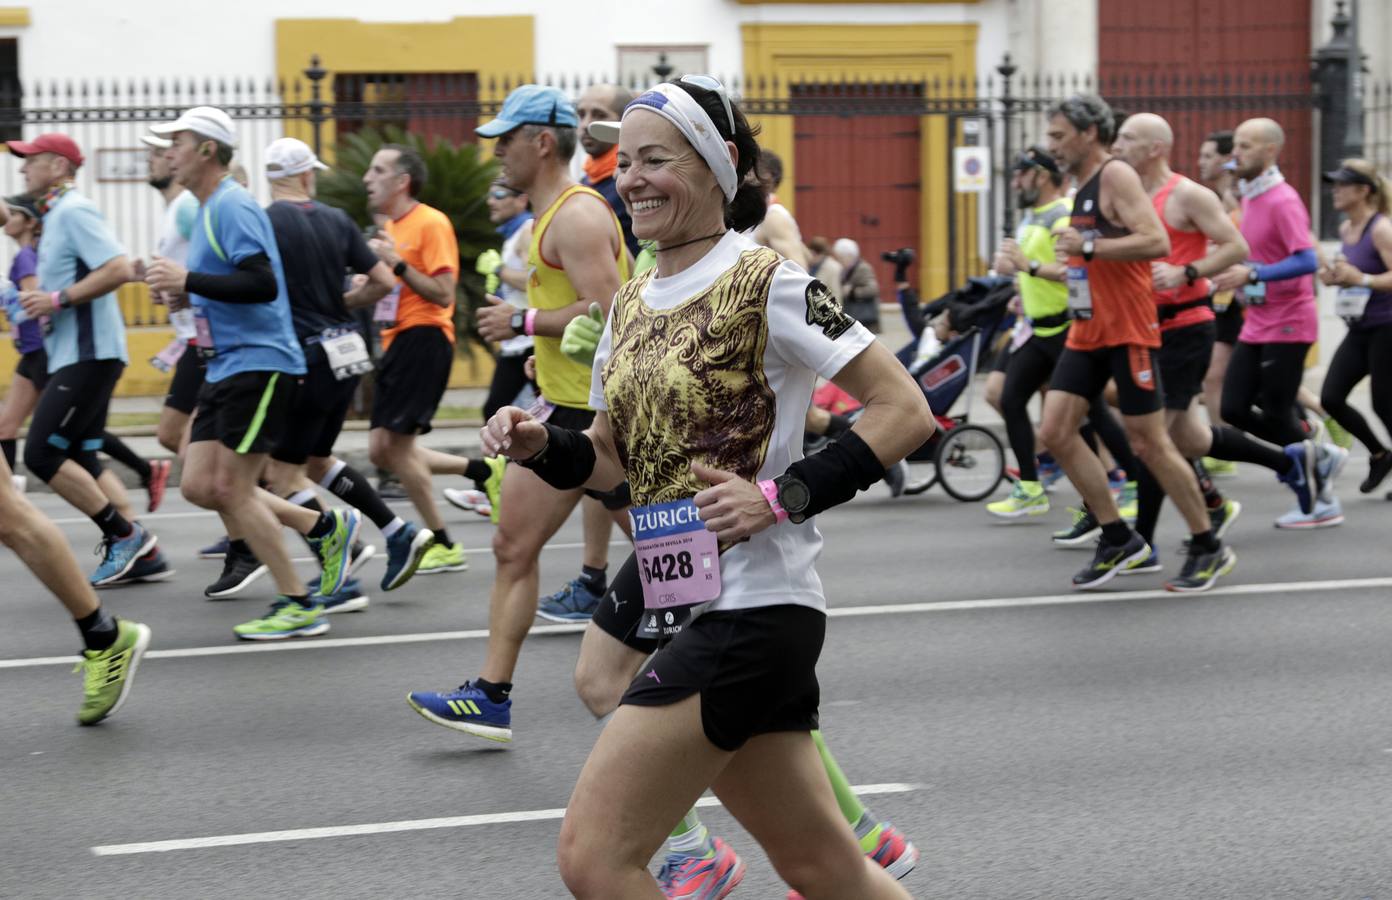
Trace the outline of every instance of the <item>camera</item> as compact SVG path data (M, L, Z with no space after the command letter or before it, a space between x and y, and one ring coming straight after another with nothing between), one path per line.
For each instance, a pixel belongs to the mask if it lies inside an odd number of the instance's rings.
M915 252L910 248L901 248L896 250L883 252L881 255L883 260L896 266L906 268L912 264L915 258Z

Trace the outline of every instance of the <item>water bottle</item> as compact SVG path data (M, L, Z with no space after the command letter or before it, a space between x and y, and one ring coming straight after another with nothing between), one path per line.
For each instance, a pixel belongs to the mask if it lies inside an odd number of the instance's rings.
M0 278L0 303L3 307L12 327L17 327L29 319L28 314L20 304L16 287L8 278Z

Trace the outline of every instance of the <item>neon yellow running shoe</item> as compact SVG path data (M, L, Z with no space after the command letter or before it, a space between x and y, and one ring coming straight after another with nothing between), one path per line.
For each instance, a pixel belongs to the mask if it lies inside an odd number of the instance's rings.
M1117 500L1118 511L1123 520L1133 524L1138 516L1138 503L1137 482L1133 480L1127 480L1123 486Z
M1351 449L1353 445L1353 437L1332 415L1322 419L1328 434L1329 440L1336 445L1346 450Z
M501 456L495 457L485 457L484 461L490 469L490 474L484 484L484 489L490 504L489 520L495 524L499 521L501 486L507 460Z
M86 726L94 725L116 712L127 697L140 661L150 642L151 632L146 625L117 619L117 639L111 647L103 651L84 650L81 659L73 669L84 673L84 699L77 716L79 724Z
M264 617L234 626L234 632L239 639L260 641L279 640L320 635L326 633L331 625L323 615L324 609L322 604L306 607L284 596L278 598Z
M1235 477L1238 471L1236 463L1228 460L1221 460L1210 457L1204 457L1201 462L1209 476L1215 478L1226 478Z
M1017 481L1006 499L987 504L986 509L993 516L1008 519L1047 514L1050 508L1050 501L1041 483L1037 482Z
M429 547L416 571L416 575L425 575L446 572L461 572L468 570L468 559L462 544L457 543L448 545L436 542Z

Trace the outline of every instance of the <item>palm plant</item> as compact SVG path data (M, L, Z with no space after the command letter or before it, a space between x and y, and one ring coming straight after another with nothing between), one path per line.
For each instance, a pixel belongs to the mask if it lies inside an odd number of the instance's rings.
M457 237L461 259L455 315L456 330L462 339L477 337L474 310L484 303L483 278L475 272L474 261L483 250L500 248L500 239L489 219L485 199L497 172L497 162L480 156L477 145L452 143L441 139L429 140L390 124L382 129L367 128L341 136L337 143L333 171L321 173L316 194L322 202L342 209L364 228L372 224L362 180L374 154L382 145L393 143L411 147L420 154L427 168L427 179L419 200L449 216Z

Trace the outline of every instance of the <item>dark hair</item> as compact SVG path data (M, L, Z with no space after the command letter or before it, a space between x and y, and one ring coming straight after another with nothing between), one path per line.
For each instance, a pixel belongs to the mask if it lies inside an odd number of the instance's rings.
M1098 142L1104 145L1110 145L1115 136L1116 121L1112 108L1099 96L1088 94L1077 94L1050 107L1047 113L1048 118L1061 116L1068 120L1073 127L1081 132L1095 125Z
M765 155L755 140L761 129L751 125L739 105L732 100L731 107L735 122L734 134L729 134L729 124L719 95L714 91L686 82L678 82L677 86L692 96L710 117L721 137L734 143L738 154L736 170L738 187L734 198L726 205L725 220L727 227L737 231L745 231L761 223L767 210L767 192L758 178L748 178L751 173L758 174L756 167L763 170Z
M196 132L192 132L196 145L200 145L206 142L213 142L216 147L215 155L219 164L223 166L230 166L234 153L234 148L213 138Z
M427 171L424 161L418 152L412 148L401 144L390 143L382 145L381 150L393 150L399 153L396 163L396 170L398 174L407 174L409 178L409 194L413 199L418 197L425 185L427 176Z
M760 152L759 167L762 173L773 188L777 188L782 182L784 169L781 158L772 150L765 148Z
M1234 133L1232 130L1220 130L1212 132L1206 136L1205 142L1211 142L1215 143L1218 154L1224 156L1231 155L1233 151Z
M827 238L820 236L813 236L807 243L807 247L815 253L824 254L830 254L831 246Z
M523 127L528 137L534 136L542 132L548 132L552 134L555 142L557 159L563 165L568 165L575 152L578 139L578 132L576 128L567 126L534 124L524 124Z

